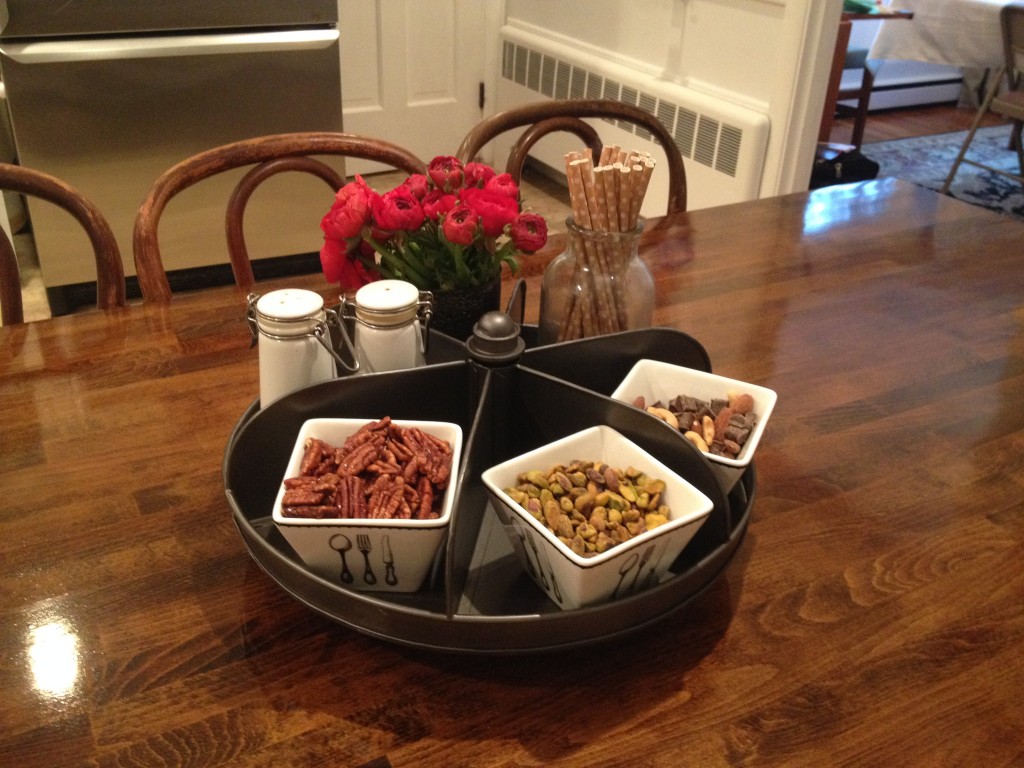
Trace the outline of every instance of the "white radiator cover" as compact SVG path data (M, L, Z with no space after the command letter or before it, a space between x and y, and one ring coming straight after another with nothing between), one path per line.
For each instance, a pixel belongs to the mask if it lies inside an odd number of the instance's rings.
M657 116L675 140L684 160L688 191L688 209L693 210L757 198L768 144L769 116L718 97L654 77L644 72L517 28L505 27L502 31L502 68L498 82L497 109L501 110L545 98L608 98L635 105ZM647 150L665 162L660 146L642 127L636 132L631 124L606 121L596 126L605 144L616 143L628 150ZM579 139L569 134L554 134L535 144L530 156L564 175L564 153L579 148ZM645 216L662 215L667 199L667 172L654 174L642 212ZM501 166L516 135L512 132L494 142L495 160Z

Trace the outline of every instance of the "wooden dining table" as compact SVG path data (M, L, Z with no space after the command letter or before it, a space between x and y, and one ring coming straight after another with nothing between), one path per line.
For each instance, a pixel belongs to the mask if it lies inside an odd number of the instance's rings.
M529 654L446 653L370 636L316 612L294 598L252 560L232 520L220 471L228 436L258 393L257 349L251 349L243 296L229 287L177 294L169 304L91 311L0 329L0 766L475 766L1012 766L1024 761L1020 698L1024 680L1024 223L889 178L672 215L646 222L642 254L656 278L655 324L687 332L704 346L717 373L774 389L779 400L756 455L757 491L745 537L727 567L704 590L658 621L608 641ZM526 257L527 321L535 320L544 257ZM319 274L261 284L308 287L337 298ZM394 392L395 397L431 397L430 392Z

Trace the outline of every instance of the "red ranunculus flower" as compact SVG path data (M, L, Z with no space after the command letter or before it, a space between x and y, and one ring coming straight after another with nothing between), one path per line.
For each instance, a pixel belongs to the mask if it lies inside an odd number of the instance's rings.
M343 263L347 258L347 244L344 240L332 238L326 238L320 252L321 265L326 280L331 283L339 282L343 273Z
M439 189L449 192L458 191L464 184L464 171L462 165L457 158L450 156L437 156L430 162L428 169L428 175L432 183Z
M343 239L358 236L370 217L369 201L372 193L361 177L357 177L356 181L346 184L336 193L334 202L321 221L321 228L326 237Z
M449 241L458 245L468 246L472 245L476 235L479 217L471 208L465 205L458 205L446 214L443 221L442 228L445 236Z
M544 218L536 214L522 212L511 226L509 234L514 246L518 249L527 253L533 253L539 250L547 243L547 227Z
M439 189L431 189L424 197L421 202L425 214L427 218L435 221L443 214L451 210L456 204L458 199L455 195L446 193Z
M495 177L496 173L494 169L486 164L474 162L465 163L464 169L465 179L465 186L470 187L482 187L491 179Z
M400 186L378 197L373 197L370 202L371 211L375 222L378 228L388 231L413 231L417 229L423 224L425 216L419 201L415 198L407 187Z
M406 180L405 184L410 190L414 197L422 201L430 189L430 183L428 178L422 174L413 174Z
M510 197L515 200L518 200L519 190L518 186L508 172L495 176L488 180L483 188L487 190L497 191Z
M480 218L483 232L486 237L496 237L503 233L505 227L512 223L519 214L517 201L501 192L490 189L467 188L460 192L460 200L475 211Z
M538 215L520 213L519 189L508 174L497 175L491 167L481 163L462 163L453 156L438 156L429 165L425 173L412 173L402 184L383 194L374 191L361 176L339 190L321 224L325 239L320 255L325 278L349 293L371 281L383 278L406 280L421 290L444 291L488 286L501 276L504 263L514 275L519 270L518 254L538 250L546 241L546 224Z
M362 244L358 242L350 246L343 240L329 238L325 241L320 253L320 257L325 279L329 282L339 284L344 291L351 291L356 290L366 284L379 279L377 275L370 273L359 258Z

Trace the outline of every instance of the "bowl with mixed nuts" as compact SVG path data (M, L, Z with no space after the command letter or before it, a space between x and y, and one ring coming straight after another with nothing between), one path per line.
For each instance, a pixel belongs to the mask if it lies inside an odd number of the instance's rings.
M309 569L333 583L358 591L415 592L421 587L434 562L450 524L463 439L460 425L447 422L399 420L385 416L379 419L317 418L305 421L300 430L275 501L272 521Z
M490 467L481 475L502 525L525 571L561 609L573 609L625 598L659 583L713 509L713 502L693 485L616 430L602 425L580 431Z
M642 359L637 362L612 394L612 398L641 408L678 431L703 452L710 462L726 492L731 490L753 459L777 399L777 392L764 387L711 373L649 359Z

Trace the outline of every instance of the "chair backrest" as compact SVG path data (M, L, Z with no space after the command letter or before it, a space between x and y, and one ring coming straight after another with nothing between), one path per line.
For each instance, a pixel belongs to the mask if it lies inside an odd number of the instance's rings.
M655 116L637 107L613 100L597 99L569 99L540 101L518 106L484 119L471 129L458 148L457 157L464 162L472 160L484 145L503 132L529 125L512 147L506 169L518 182L525 161L531 147L546 134L565 130L575 134L593 151L595 159L600 155L601 143L596 130L583 118L604 118L616 121L626 121L645 128L661 146L667 156L669 171L669 196L667 207L669 212L685 211L686 207L686 178L682 156L670 133Z
M383 140L337 132L303 132L264 136L242 140L210 149L183 160L166 171L155 181L137 213L133 236L134 258L143 300L149 302L169 302L171 291L159 249L158 232L159 221L168 201L183 190L202 180L226 171L247 166L254 166L239 182L227 202L226 225L230 258L236 283L243 290L252 289L254 279L242 232L242 222L247 201L257 186L269 177L284 171L300 171L320 177L335 191L343 185L344 179L326 164L310 156L333 155L372 160L409 173L426 173L426 164L406 149Z
M1006 72L1010 89L1017 90L1024 88L1024 3L1009 3L1001 9L1001 25L1003 37Z
M115 237L107 220L97 207L77 190L58 178L46 173L19 165L0 163L0 189L40 198L63 208L81 224L93 248L97 271L97 307L105 309L127 305L123 265ZM0 311L5 326L24 322L20 270L14 248L6 233L0 229Z

